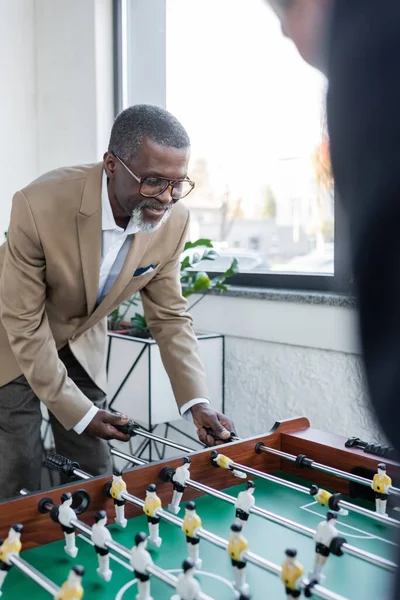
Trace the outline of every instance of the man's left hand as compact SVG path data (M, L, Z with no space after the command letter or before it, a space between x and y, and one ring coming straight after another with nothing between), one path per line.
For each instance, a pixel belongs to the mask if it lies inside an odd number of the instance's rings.
M212 408L208 404L202 403L194 405L191 409L194 424L197 428L197 434L201 442L208 446L213 446L222 444L228 441L232 432L235 432L234 424L228 417ZM212 435L206 430L211 430Z

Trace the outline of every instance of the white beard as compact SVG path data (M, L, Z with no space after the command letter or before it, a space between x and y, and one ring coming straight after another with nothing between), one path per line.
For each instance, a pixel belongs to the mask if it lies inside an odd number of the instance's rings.
M169 218L172 210L172 206L166 209L161 219L156 223L152 223L144 221L143 214L143 208L145 208L146 200L133 210L130 222L138 232L146 232L148 233L157 231Z

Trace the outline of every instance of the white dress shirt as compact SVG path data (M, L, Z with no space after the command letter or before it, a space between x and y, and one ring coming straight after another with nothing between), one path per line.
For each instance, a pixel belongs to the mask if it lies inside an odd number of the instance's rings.
M125 230L117 225L114 218L108 195L107 186L107 179L105 171L103 171L102 182L101 200L102 204L102 240L101 261L97 301L97 305L99 304L115 282L121 270L125 260L134 234L139 230L134 228L130 220ZM94 404L82 419L75 425L74 429L79 435L83 432L99 410ZM187 420L191 419L191 407L199 403L209 403L208 399L200 398L195 398L182 406L180 410L181 416Z

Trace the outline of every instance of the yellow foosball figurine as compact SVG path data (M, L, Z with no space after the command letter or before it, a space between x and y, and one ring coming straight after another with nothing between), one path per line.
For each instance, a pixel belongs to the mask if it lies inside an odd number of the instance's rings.
M148 522L149 526L149 536L148 540L153 543L157 547L161 547L162 540L159 534L159 526L160 518L157 514L157 512L162 506L160 498L156 494L156 484L150 484L147 488L145 500L143 510L147 517Z
M285 550L286 558L282 565L281 580L285 586L286 596L288 600L292 598L299 598L301 594L301 582L304 571L303 566L296 560L297 552L294 548Z
M22 546L20 539L23 528L22 524L15 524L10 529L7 538L1 543L0 550L0 596L2 595L1 588L8 573L12 566L10 559L13 556L19 556Z
M193 561L195 567L199 569L201 568L202 562L199 556L199 547L200 539L197 534L202 525L202 522L196 511L196 506L195 502L191 501L186 504L185 511L185 516L183 520L182 529L185 534L188 547L189 558Z
M238 470L233 467L233 461L228 457L226 455L220 454L214 449L210 454L211 463L213 466L222 468L230 471L237 477L242 479L246 479L247 475L242 471Z
M339 503L341 498L341 494L333 494L325 490L320 488L316 485L312 485L310 489L310 493L318 503L325 507L326 506L331 510L343 516L348 516L348 511L340 507Z
M122 477L122 471L116 469L113 474L113 479L110 490L110 494L113 499L116 513L115 522L122 527L125 528L127 524L127 520L125 517L125 506L126 502L121 496L122 492L126 492L127 487Z
M231 535L229 539L227 551L231 559L231 563L233 568L234 582L234 588L240 593L247 594L249 591L249 587L245 580L246 574L245 576L246 560L245 553L248 548L248 543L245 537L241 534L242 530L242 525L234 523L231 527Z
M81 566L74 566L70 571L67 579L60 589L59 593L54 597L54 600L80 600L83 598L84 592L81 582L84 574L84 568Z
M388 496L389 489L392 484L392 480L386 473L386 466L383 462L377 465L377 472L374 476L371 485L372 488L375 493L376 512L383 515L386 515L386 508Z

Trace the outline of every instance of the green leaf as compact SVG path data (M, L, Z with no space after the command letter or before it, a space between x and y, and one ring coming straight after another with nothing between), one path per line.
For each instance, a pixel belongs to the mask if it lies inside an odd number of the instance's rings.
M217 289L223 292L227 291L229 289L228 286L218 282L215 286L212 287L215 289Z
M189 256L186 256L181 263L181 270L184 270L191 267L191 261Z
M225 272L223 275L224 278L228 278L231 277L239 272L238 262L236 258L234 258L230 266Z
M138 313L136 313L134 317L131 318L131 322L133 326L137 329L141 331L145 331L149 329L148 328L146 320L144 316Z
M204 238L200 239L199 239L194 242L186 242L183 252L187 251L186 250L200 246L208 247L209 248L213 248L213 244L212 244L211 240Z

